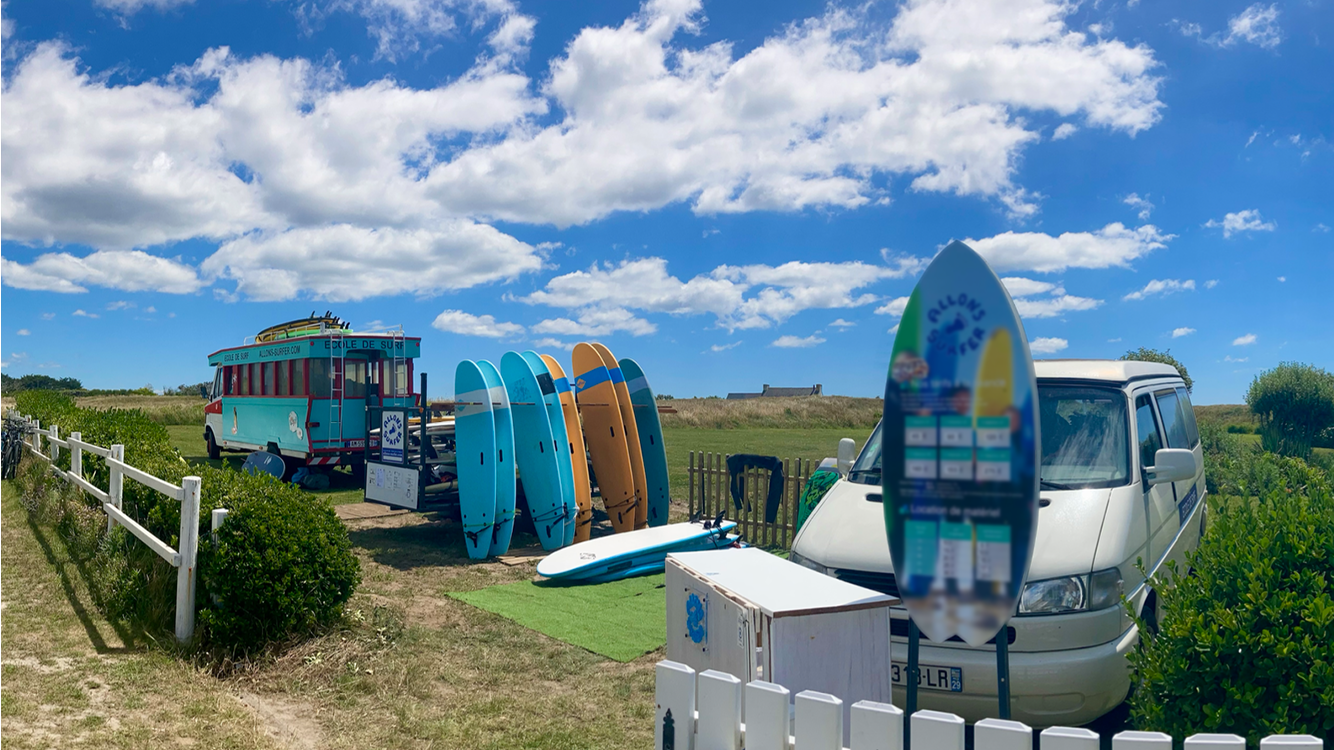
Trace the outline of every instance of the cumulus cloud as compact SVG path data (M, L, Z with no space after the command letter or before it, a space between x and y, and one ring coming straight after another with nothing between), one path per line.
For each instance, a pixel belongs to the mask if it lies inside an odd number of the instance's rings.
M448 309L441 312L432 323L432 327L445 332L463 335L493 338L506 338L524 333L524 326L510 322L498 322L491 314L479 316L457 310Z
M94 4L98 6L126 16L132 15L145 8L152 8L159 11L164 11L193 3L195 0L94 0Z
M89 313L82 309L75 309L71 314L72 316L77 317L84 317L91 318L95 319L100 317L100 315L95 313Z
M581 309L576 315L576 319L562 318L543 320L532 327L533 332L563 335L592 336L604 336L619 332L626 332L636 336L641 336L654 333L657 329L655 325L620 307L594 308Z
M31 332L27 329L19 329L16 333L16 335L21 336L29 336Z
M533 344L536 349L557 349L565 351L572 351L575 344L571 342L567 342L557 339L549 337L542 337L533 341Z
M1126 294L1122 300L1142 300L1155 295L1163 296L1183 291L1196 289L1194 280L1184 280L1166 279L1164 280L1152 280L1142 289Z
M1218 285L1219 281L1216 279L1212 279L1205 282L1204 285L1206 289L1212 289Z
M784 335L772 342L771 346L781 348L807 348L815 346L825 342L826 340L814 334L806 337L799 337L792 335Z
M1277 227L1274 221L1264 222L1258 209L1248 209L1233 213L1227 213L1221 221L1211 219L1203 225L1209 228L1222 228L1224 238L1229 238L1235 234L1242 232L1269 231L1275 231Z
M1188 327L1180 327L1174 329L1171 334L1172 338L1180 338L1195 333L1196 329Z
M1238 337L1232 342L1234 346L1243 346L1252 344L1256 342L1257 336L1251 332L1242 336Z
M1054 130L1052 137L1053 140L1062 140L1073 135L1078 131L1078 127L1070 123L1063 123Z
M1066 339L1053 337L1041 337L1030 340L1030 351L1035 354L1049 354L1061 351L1068 347L1068 342Z
M1069 268L1089 268L1128 267L1130 262L1166 245L1175 235L1165 234L1152 224L1131 229L1116 221L1094 232L1069 232L1056 236L1035 232L1009 232L983 239L965 239L965 243L982 255L997 272L1030 271L1042 273L1063 271Z
M717 353L735 348L743 343L742 341L736 341L729 344L721 345L717 344L710 346L710 351Z
M857 323L838 318L829 324L830 327L842 329L844 330L848 328L855 327Z
M1227 354L1222 361L1232 363L1243 363L1248 361L1249 357L1234 358Z
M1155 205L1148 200L1149 196L1140 197L1137 193L1132 193L1123 198L1123 203L1138 211L1137 217L1142 221L1146 221L1150 217Z
M354 301L374 296L410 293L423 296L516 278L519 274L540 269L542 261L533 247L484 224L459 219L430 229L366 228L347 224L291 230L275 234L255 233L225 243L200 265L202 271L212 277L236 281L236 292L256 300L282 300L305 296L336 301Z
M536 19L519 13L513 3L502 0L318 0L300 4L295 13L309 27L335 12L350 12L363 16L369 34L377 43L376 59L395 61L467 30L490 30L487 41L495 56L504 62L525 53L533 35Z
M1254 3L1237 15L1229 18L1227 34L1218 32L1205 36L1202 25L1192 22L1186 22L1174 19L1173 23L1184 36L1197 38L1207 44L1218 47L1230 47L1239 42L1251 43L1266 49L1274 49L1282 42L1281 31L1277 23L1279 12L1275 4Z
M117 251L105 250L94 252L82 258L64 252L43 254L27 265L0 257L0 277L5 285L23 289L69 293L87 292L87 286L100 286L126 291L153 291L178 294L192 293L204 286L193 267L174 260L159 257L140 251Z
M849 308L876 302L876 295L859 291L881 280L901 278L921 266L914 259L888 267L860 262L826 263L791 262L780 265L721 266L685 281L668 273L666 259L651 257L592 267L554 277L543 288L521 299L525 302L576 310L575 320L564 318L544 322L538 332L571 333L593 327L601 321L626 321L623 331L652 333L652 325L632 316L630 309L677 315L713 314L719 326L729 330L771 327L807 309ZM635 295L626 295L626 289L635 289Z
M1019 315L1024 318L1046 318L1059 316L1066 312L1090 310L1102 305L1102 300L1068 295L1062 285L1020 277L1005 277L1001 280L1012 297Z

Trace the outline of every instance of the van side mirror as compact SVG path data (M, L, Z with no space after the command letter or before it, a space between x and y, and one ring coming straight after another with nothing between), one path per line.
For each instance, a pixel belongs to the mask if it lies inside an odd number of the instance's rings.
M837 469L839 474L846 478L848 475L855 458L856 444L854 440L850 438L844 438L839 441L837 461Z
M1163 483L1189 480L1195 476L1198 468L1196 458L1192 450L1186 449L1163 448L1157 451L1155 455L1155 466L1144 468L1145 481L1150 485L1155 485Z

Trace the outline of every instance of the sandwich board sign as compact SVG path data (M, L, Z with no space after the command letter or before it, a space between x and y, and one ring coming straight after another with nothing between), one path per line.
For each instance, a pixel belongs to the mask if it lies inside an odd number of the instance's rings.
M1015 609L1031 559L1037 523L1039 468L1036 378L1026 335L1008 292L980 255L957 240L940 252L921 277L903 313L893 347L884 398L882 479L886 530L900 594L915 626L937 643L956 635L973 647L982 645L1002 630ZM1005 637L997 637L998 657L1003 655Z
M382 420L380 434L380 454L382 462L402 464L405 462L405 445L407 429L407 410L395 409L385 409L382 413Z

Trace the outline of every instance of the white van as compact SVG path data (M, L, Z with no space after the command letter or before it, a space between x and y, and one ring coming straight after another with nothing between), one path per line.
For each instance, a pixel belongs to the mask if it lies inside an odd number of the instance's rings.
M1130 685L1126 654L1138 641L1137 629L1121 604L1122 593L1153 628L1157 621L1157 597L1136 566L1141 560L1150 577L1169 559L1183 567L1186 554L1197 546L1205 525L1203 455L1193 411L1183 380L1171 366L1140 362L1083 360L1036 361L1042 440L1040 511L1032 561L1017 611L1004 632L1009 641L1012 718L1036 727L1087 724L1122 703ZM794 539L791 559L814 570L891 595L898 594L886 536L881 493L881 429L878 425L848 473L831 488ZM995 644L973 649L956 637L940 644L921 637L918 708L953 712L972 722L998 715ZM902 686L906 671L908 623L906 609L893 609L892 670L895 683ZM901 705L904 692L895 690L895 701Z

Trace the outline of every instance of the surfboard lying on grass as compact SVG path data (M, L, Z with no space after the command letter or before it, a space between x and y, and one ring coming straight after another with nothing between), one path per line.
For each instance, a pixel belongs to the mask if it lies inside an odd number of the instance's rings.
M725 547L735 541L726 534L737 526L735 522L723 521L706 529L705 522L686 522L618 533L578 543L552 553L538 563L537 572L545 578L582 583L596 583L660 571L664 568L666 555L675 552L707 550Z

